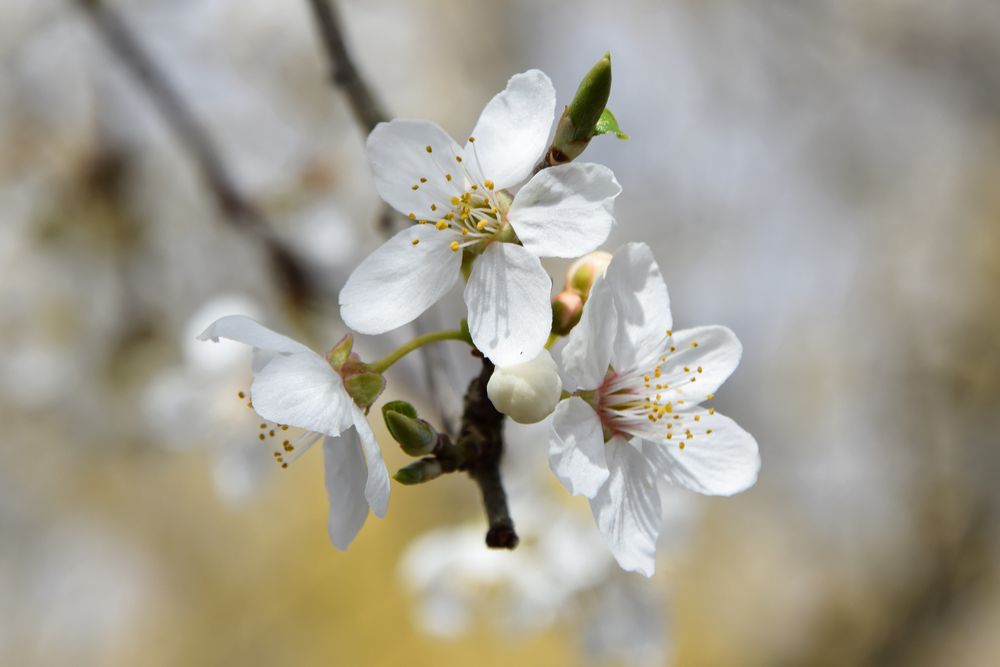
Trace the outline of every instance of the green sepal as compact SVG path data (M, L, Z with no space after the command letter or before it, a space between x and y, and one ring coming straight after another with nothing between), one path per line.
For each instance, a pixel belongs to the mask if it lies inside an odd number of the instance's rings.
M386 381L382 375L373 371L367 371L350 375L344 378L344 385L345 389L359 407L368 408L375 402L385 387Z
M326 358L333 368L338 369L344 365L350 357L353 345L353 335L347 334L327 352Z
M467 342L470 346L475 347L475 344L472 339L467 319L463 318L460 323L460 330L464 341Z
M628 134L622 131L619 126L617 120L610 109L605 108L596 124L594 131L594 135L613 134L620 140L627 140L630 138Z

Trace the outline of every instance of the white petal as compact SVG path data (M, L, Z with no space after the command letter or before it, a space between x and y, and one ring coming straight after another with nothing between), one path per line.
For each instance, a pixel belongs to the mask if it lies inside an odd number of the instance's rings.
M425 121L397 119L387 123L379 123L367 137L367 151L377 190L382 199L404 215L414 214L420 220L441 217L430 209L432 203L440 210L450 210L449 199L456 194L460 194L459 188L465 179L457 177L461 174L461 167L455 160L461 148L436 124ZM450 182L445 178L449 172L456 177ZM431 153L426 150L430 145Z
M725 326L711 325L688 329L674 333L670 343L677 351L668 354L666 363L661 365L663 382L670 385L671 401L675 395L690 405L695 405L703 401L717 390L738 366L742 353L742 345L734 333Z
M366 474L365 463L359 448L359 436L353 428L340 437L336 438L328 437L323 440L325 483L329 502L328 525L329 538L336 548L343 550L349 546L365 522L369 507L364 490Z
M571 331L561 352L561 359L565 373L576 382L573 388L594 389L601 384L607 374L612 353L617 326L617 315L614 308L610 288L604 279L599 277L593 286L579 323Z
M619 370L633 369L643 357L656 353L664 344L667 332L672 326L668 292L661 273L649 247L644 243L628 243L616 251L606 273L606 278L612 289L618 318L618 332L612 364Z
M712 495L731 495L747 489L756 482L761 463L757 444L753 437L729 418L718 413L710 414L706 411L699 411L700 422L685 421L694 434L693 438L686 441L684 449L678 447L676 439L669 441L661 438L646 443L644 451L659 475L674 483L703 494Z
M198 336L199 340L206 341L210 340L217 341L220 337L240 342L262 350L281 353L294 353L311 352L308 347L292 339L268 329L251 318L243 315L230 315L219 319L213 323Z
M655 551L660 523L660 502L654 470L641 451L621 438L614 438L607 445L607 455L610 474L609 478L590 502L593 515L600 531L620 566L627 571L636 571L648 577L653 574L655 566Z
M340 376L336 373L325 359L314 352L277 356L255 374L251 388L251 398L255 411L266 420L336 437L352 423L352 409L355 405L343 388Z
M354 270L340 294L341 316L346 325L355 331L366 334L379 334L409 323L440 299L456 283L461 263L461 252L453 252L448 245L457 237L448 230L437 230L432 224L412 226L399 232L370 255Z
M539 70L531 70L511 77L505 90L494 97L485 107L471 135L476 141L465 146L465 160L473 165L480 164L483 177L494 181L499 190L517 185L528 177L548 146L548 139L553 120L556 100L554 87L548 77Z
M579 397L572 397L561 402L556 408L551 425L549 456L550 468L566 489L572 494L593 498L609 476L603 432L599 417L590 406Z
M364 494L370 507L379 518L384 517L387 510L390 491L389 476L381 452L366 416L362 410L355 405L353 409L353 418L355 429L359 437L367 469Z
M478 349L496 365L512 365L533 359L543 348L551 329L551 307L550 302L551 280L538 259L522 247L509 243L496 242L491 244L475 263L464 293L471 336Z
M544 169L537 174L516 194L509 213L509 221L526 249L541 257L579 257L594 250L606 240L614 221L612 213L614 200L621 192L621 188L610 169L602 165L586 163L572 163Z

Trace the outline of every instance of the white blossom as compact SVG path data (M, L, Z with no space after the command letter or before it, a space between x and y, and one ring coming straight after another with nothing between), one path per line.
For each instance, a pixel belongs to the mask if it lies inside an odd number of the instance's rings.
M515 365L495 368L487 384L487 394L496 409L505 414L518 423L530 424L539 422L552 413L561 397L562 385L557 366L548 350L543 349L534 359Z
M506 88L488 103L463 148L435 124L427 121L396 120L378 125L368 137L367 149L378 192L385 201L416 223L396 234L358 266L340 294L341 316L350 329L369 334L383 333L410 322L447 293L458 280L464 253L476 257L464 293L471 336L477 347L498 366L530 361L542 349L551 329L550 278L541 265L539 257L576 257L591 251L605 240L613 223L611 208L621 189L608 167L577 162L532 172L546 149L555 109L555 91L547 76L536 69L512 77ZM515 195L510 192L530 177Z
M217 340L225 337L254 347L254 370L249 399L255 413L275 427L261 432L260 440L280 442L273 455L280 465L286 467L322 438L323 442L326 487L329 501L328 529L331 541L338 549L346 549L365 522L369 508L379 517L385 516L389 495L388 473L373 433L363 412L346 392L341 376L324 357L300 343L266 328L248 317L233 315L218 319L198 337L202 340ZM292 426L303 432L293 439L282 434Z
M760 462L756 441L732 420L703 405L737 366L743 349L728 327L708 326L673 332L667 289L648 245L634 242L618 249L604 277L595 283L579 324L574 328L562 350L563 372L576 394L557 405L552 424L549 465L570 493L588 497L597 525L621 567L651 576L660 521L658 478L704 494L729 495L744 490L755 483Z

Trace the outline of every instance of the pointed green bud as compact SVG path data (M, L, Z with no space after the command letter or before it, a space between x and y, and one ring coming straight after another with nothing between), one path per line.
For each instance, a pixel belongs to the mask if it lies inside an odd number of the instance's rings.
M330 364L335 369L340 369L350 357L353 345L353 335L347 334L335 345L327 353L326 358Z
M405 485L413 485L433 480L441 475L443 471L440 463L433 459L425 458L410 464L399 470L395 473L394 478L399 482Z
M412 456L422 456L433 451L438 439L438 435L435 429L426 421L418 418L413 406L403 401L393 401L383 406L382 411L386 425L391 435L400 445L404 452Z
M370 407L375 401L384 389L386 383L384 377L378 373L370 371L348 375L344 377L344 386L347 392L359 407L366 408Z
M594 133L595 128L607 104L610 95L612 79L610 54L608 51L591 69L582 80L574 97L566 112L573 125L574 131L573 140L588 140Z
M597 134L597 126L606 107L610 94L612 77L610 54L606 53L583 78L573 99L560 118L546 162L550 166L571 161L580 155L586 148L591 138Z
M578 292L585 303L588 298L591 288L598 277L604 275L612 259L612 254L602 251L594 251L574 262L567 270L565 281L565 289Z

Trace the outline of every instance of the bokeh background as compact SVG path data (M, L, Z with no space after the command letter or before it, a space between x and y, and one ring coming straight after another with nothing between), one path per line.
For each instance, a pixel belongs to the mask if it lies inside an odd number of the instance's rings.
M0 556L0 663L12 665L410 664L993 665L1000 661L1000 581L997 514L1000 488L1000 4L986 0L818 0L800 3L738 0L457 2L445 0L344 0L339 7L358 65L391 115L433 119L459 138L470 130L483 104L516 72L536 66L550 74L564 104L589 66L608 49L615 65L611 107L632 140L596 139L584 158L611 165L624 188L608 250L632 239L651 244L669 283L677 326L726 323L743 339L745 360L716 400L759 441L764 466L755 488L729 500L669 495L658 574L651 579L617 573L599 544L585 504L566 497L545 474L545 429L511 429L508 467L525 544L515 554L491 554L481 547L482 519L475 486L458 476L416 488L394 487L388 518L370 521L347 553L327 543L321 457L314 451L282 472L255 448L257 423L235 395L250 382L247 358L238 346L196 344L192 337L216 315L241 311L324 350L344 333L333 296L355 264L379 243L379 212L358 129L341 94L329 87L325 61L305 0L137 0L112 2L216 143L224 168L320 290L312 301L291 298L260 240L221 212L190 154L74 1L6 0L0 6ZM473 366L446 343L434 364L441 396L428 397L417 358L392 374L391 395L453 412ZM401 332L357 343L372 357L404 339ZM457 293L430 317L449 322L459 314ZM390 469L406 460L382 437Z

